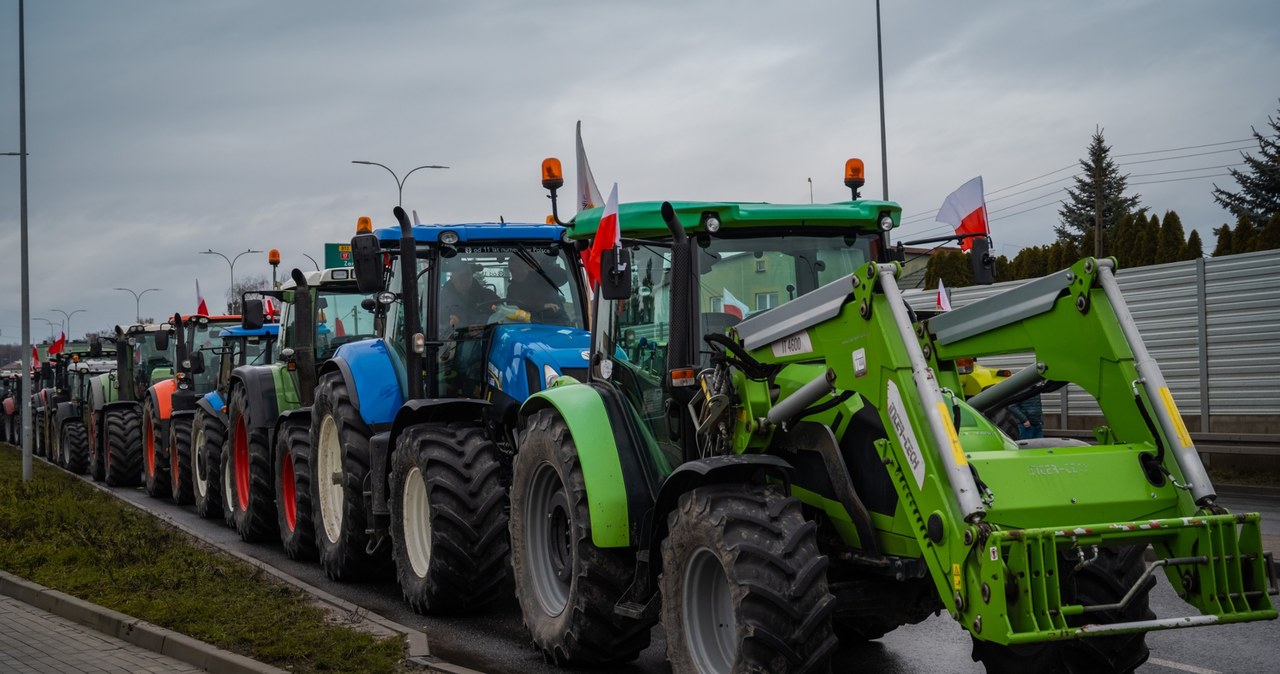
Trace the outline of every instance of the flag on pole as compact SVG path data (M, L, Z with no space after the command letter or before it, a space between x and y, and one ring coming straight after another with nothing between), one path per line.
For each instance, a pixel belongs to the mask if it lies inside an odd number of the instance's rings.
M276 313L276 309L270 297L264 297L264 314L270 319L274 317Z
M744 303L737 299L727 288L723 288L722 305L723 312L735 316L739 319L743 319L749 311L749 307Z
M948 295L941 278L939 278L939 282L936 303L936 307L942 311L950 311L952 308Z
M578 192L578 208L579 212L600 206L604 202L602 198L590 169L586 156L581 134L581 121L579 120L576 127L576 172Z
M990 234L989 230L982 178L979 176L972 179L947 196L934 220L951 225L957 234ZM961 249L968 251L972 245L972 238L966 238L961 241Z
M620 230L618 212L617 184L613 183L612 189L597 227L591 246L582 253L590 288L593 292L600 281L600 263L604 249L620 249Z
M65 347L66 339L65 332L60 332L59 337L52 343L48 349L48 354L51 356L61 353Z
M335 338L338 337L342 337L346 336L346 331L343 323L341 318L335 318L335 330L334 334Z
M196 284L198 307L197 305L196 315L209 315L209 314L206 302L200 290L198 279L196 279Z
M41 367L41 362L37 347L33 345L32 350L32 365L31 370L39 370Z

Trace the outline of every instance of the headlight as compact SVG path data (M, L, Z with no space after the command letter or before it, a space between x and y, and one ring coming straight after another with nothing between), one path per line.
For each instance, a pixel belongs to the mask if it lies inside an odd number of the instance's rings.
M544 365L544 377L545 385L548 389L560 375L549 365Z
M395 293L388 291L385 291L378 293L377 298L378 303L385 306L395 303L396 297Z
M879 222L879 226L880 230L886 232L891 230L894 225L893 220L890 215L885 214L880 218Z
M458 242L459 238L458 234L454 231L450 230L446 230L440 234L439 241L446 245L454 245Z

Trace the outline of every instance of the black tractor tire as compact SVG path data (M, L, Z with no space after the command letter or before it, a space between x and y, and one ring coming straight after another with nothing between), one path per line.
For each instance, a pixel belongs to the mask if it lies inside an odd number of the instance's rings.
M311 511L311 471L309 461L310 426L300 420L286 420L277 431L275 454L275 494L278 528L283 549L290 558L296 560L316 559L317 553Z
M89 450L87 432L82 421L72 420L64 423L61 430L60 445L63 450L65 468L70 472L77 475L82 475L87 472L89 464Z
M192 457L192 428L194 417L188 414L171 416L168 435L169 458L170 492L175 503L179 505L193 504Z
M237 386L231 392L228 413L230 435L231 465L234 470L231 481L234 490L231 499L234 503L233 518L237 532L243 541L250 542L274 540L277 535L275 494L272 473L272 458L268 429L251 425L247 395L243 387Z
M406 428L397 439L392 464L390 497L392 554L405 600L419 613L459 613L480 610L497 598L505 585L509 549L506 487L502 480L504 468L499 449L479 423L462 422L447 424L419 424Z
M1150 653L1145 641L1146 632L1111 635L1015 646L1004 646L974 639L971 658L982 663L990 674L1009 674L1034 671L1049 674L1082 674L1086 673L1127 674L1146 662ZM1140 578L1145 569L1144 546L1099 547L1097 557L1083 568L1075 569L1079 560L1059 553L1060 584L1063 604L1101 605L1117 603ZM1156 581L1150 576L1126 609L1068 617L1067 623L1072 626L1148 620L1155 617L1149 606L1149 594Z
M363 497L365 478L369 471L371 430L353 404L341 372L328 372L320 377L312 410L308 463L311 468L311 506L318 554L321 565L331 579L341 581L368 579L384 572L391 562L386 546L378 546L371 555L366 551L370 540Z
M613 607L632 582L636 562L633 550L598 548L593 543L586 487L575 440L557 410L545 409L532 414L519 437L526 438L515 458L510 503L511 558L516 593L527 629L547 660L557 664L610 665L634 660L649 643L652 620L628 618L614 613Z
M225 436L225 428L221 420L199 408L192 422L190 455L192 498L197 514L204 519L213 519L222 516L221 479L220 464Z
M147 494L154 498L167 498L170 494L170 484L167 455L164 443L166 439L160 431L160 418L154 402L149 397L143 406L142 420L144 487Z
M49 429L50 439L47 445L47 458L49 462L58 467L65 467L65 459L62 448L60 444L60 429L56 431Z
M719 484L700 487L681 495L676 509L668 516L668 534L662 545L662 621L673 673L728 674L732 672L825 673L838 643L830 625L835 602L825 579L829 560L818 550L816 524L803 516L801 503L773 485Z
M88 471L92 479L96 482L101 482L105 480L105 473L106 463L103 449L105 443L100 414L96 411L91 411L88 416L89 465Z
M142 473L142 441L141 416L137 408L115 408L102 413L104 438L105 480L109 486L124 487L135 487L140 484Z

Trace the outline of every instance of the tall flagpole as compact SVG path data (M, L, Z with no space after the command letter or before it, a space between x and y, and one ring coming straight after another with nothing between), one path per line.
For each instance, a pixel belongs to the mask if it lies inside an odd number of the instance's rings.
M883 193L882 199L888 201L888 179L885 112L884 97L884 85L880 11L880 0L876 0L877 53L878 58L880 121L882 165Z
M22 397L20 401L22 425L22 465L23 481L32 480L32 387L31 369L32 365L30 325L30 308L28 242L27 159L25 101L25 65L24 10L23 0L19 0L19 95L20 117L20 171L21 213L20 217L21 261L22 364Z

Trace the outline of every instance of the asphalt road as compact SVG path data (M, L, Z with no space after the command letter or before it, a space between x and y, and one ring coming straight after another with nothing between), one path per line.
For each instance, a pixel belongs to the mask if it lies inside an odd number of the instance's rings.
M218 521L200 519L191 508L149 498L141 489L111 489L114 493L164 518L199 532L201 536L217 545L244 553L295 577L396 622L419 629L427 635L432 655L454 664L486 672L537 673L591 672L583 668L564 670L545 663L539 653L531 647L514 598L480 615L444 618L418 615L406 606L393 579L381 583L349 584L330 582L316 564L290 561L276 545L246 544ZM1276 671L1280 666L1280 622L1271 621L1148 633L1151 659L1137 671L1145 674L1188 673L1199 674ZM968 634L945 614L916 625L900 628L879 640L837 653L837 669L890 673L927 672L981 673L984 668L971 660ZM1262 512L1267 550L1280 552L1280 500L1248 496L1229 496L1221 501L1234 512ZM651 646L631 665L598 670L623 673L663 674L670 672L660 629L654 628ZM1187 616L1195 611L1178 599L1161 573L1158 586L1152 596L1152 608L1159 617Z

